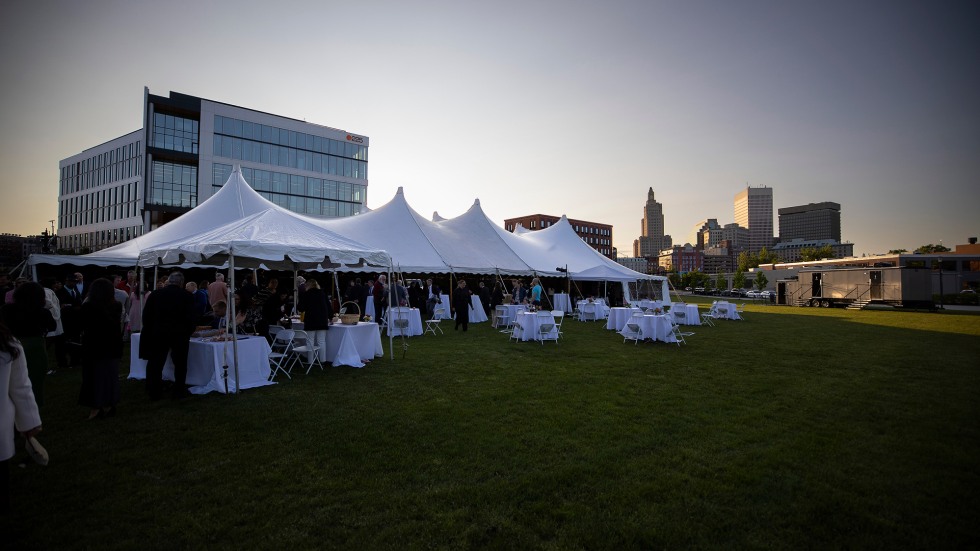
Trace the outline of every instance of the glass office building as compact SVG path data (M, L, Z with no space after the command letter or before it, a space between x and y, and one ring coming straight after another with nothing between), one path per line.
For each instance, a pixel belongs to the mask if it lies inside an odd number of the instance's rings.
M287 209L316 217L353 216L363 211L367 200L369 139L363 135L175 92L166 97L154 95L144 88L144 128L60 161L61 185L59 196L59 247L76 252L96 251L146 233L172 220L203 202L224 184L234 165L241 165L244 178L262 196Z

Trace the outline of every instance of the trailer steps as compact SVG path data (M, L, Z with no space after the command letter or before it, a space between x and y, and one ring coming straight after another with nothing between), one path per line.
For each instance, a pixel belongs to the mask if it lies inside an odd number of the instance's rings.
M849 304L845 309L852 310L863 310L867 305L871 303L871 299L863 299L861 300L855 301Z

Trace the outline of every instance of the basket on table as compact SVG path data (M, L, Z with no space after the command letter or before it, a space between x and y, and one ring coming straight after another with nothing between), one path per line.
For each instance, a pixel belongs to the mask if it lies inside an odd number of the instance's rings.
M341 313L339 316L341 320L341 323L349 325L356 325L360 319L360 309L358 303L351 301L347 301L349 302L344 302L341 306L341 310L346 312L345 306L349 304L353 305L357 310L356 314Z

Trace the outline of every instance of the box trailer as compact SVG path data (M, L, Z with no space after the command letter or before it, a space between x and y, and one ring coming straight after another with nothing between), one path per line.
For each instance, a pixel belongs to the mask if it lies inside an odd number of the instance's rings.
M892 267L868 268L839 268L825 267L800 270L796 277L777 281L776 303L781 304L803 306L844 306L862 309L865 305L874 303L908 307L933 307L931 289L932 269L924 268Z

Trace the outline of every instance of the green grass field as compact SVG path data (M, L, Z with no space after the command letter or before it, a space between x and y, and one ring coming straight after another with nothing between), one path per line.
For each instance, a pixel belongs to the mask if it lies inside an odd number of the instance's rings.
M49 467L10 468L15 506L8 525L17 548L54 549L297 548L885 548L977 548L980 537L980 315L945 312L852 311L748 305L747 321L695 328L688 346L627 343L600 323L566 322L562 344L513 343L484 323L458 334L445 321L446 335L410 338L406 358L378 359L363 369L332 368L233 396L213 394L180 401L148 402L141 382L125 381L118 417L86 422L87 410L76 405L81 375L75 369L48 377L42 441L52 456Z

